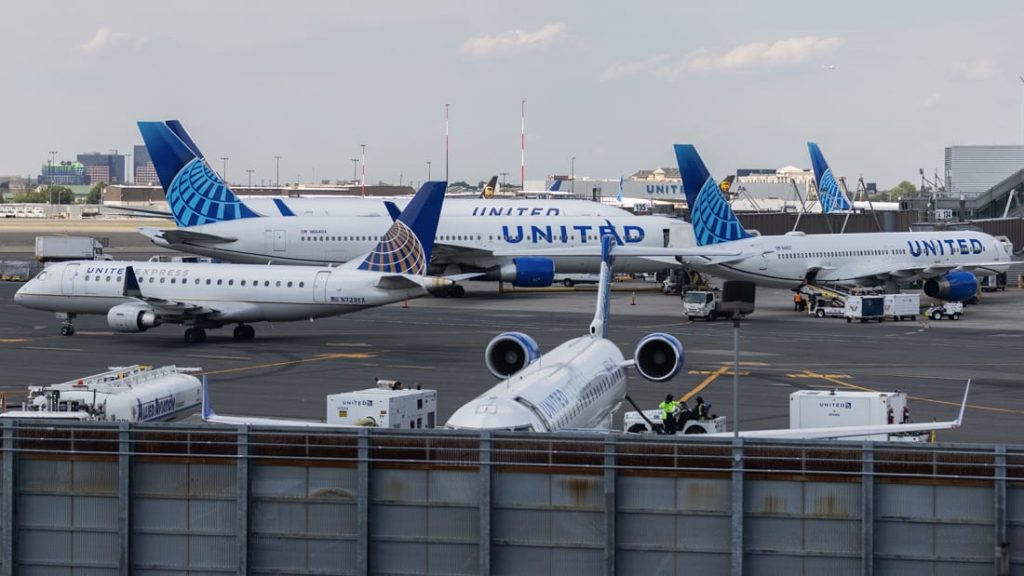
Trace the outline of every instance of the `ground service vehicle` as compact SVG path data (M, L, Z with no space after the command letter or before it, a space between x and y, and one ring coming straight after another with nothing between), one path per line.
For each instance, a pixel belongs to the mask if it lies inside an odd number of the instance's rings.
M403 389L400 382L392 380L377 380L377 387L358 391L327 395L326 422L331 425L340 425L414 429L423 428L432 428L436 427L437 390Z
M658 432L662 431L661 409L644 410L642 416L640 412L634 411L626 412L624 416L623 431L630 433L645 433ZM681 430L676 433L685 435L698 434L722 433L727 432L726 417L718 416L710 419L702 420L691 419L685 422Z
M906 392L884 392L801 390L790 394L790 429L899 424L909 423L910 418ZM845 438L851 440L885 440L916 441L921 437L914 435L875 434L867 436Z
M681 297L685 313L690 320L697 318L704 318L708 320L715 320L720 316L719 309L721 301L721 296L720 292L712 291L694 291L686 291Z
M980 289L984 292L990 292L999 290L1006 291L1007 273L1003 272L1003 273L982 276L980 280Z
M104 242L96 238L81 236L36 236L35 241L35 259L40 262L52 262L72 260L112 260L111 256L104 254Z
M886 294L884 297L884 313L885 317L895 320L915 320L920 311L920 294Z
M939 320L945 317L955 320L959 320L963 313L963 302L943 302L945 303L935 304L930 306L925 310L924 314L933 320Z

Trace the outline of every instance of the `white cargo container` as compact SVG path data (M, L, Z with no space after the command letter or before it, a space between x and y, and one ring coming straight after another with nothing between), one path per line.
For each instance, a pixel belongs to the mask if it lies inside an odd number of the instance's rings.
M437 395L435 390L403 389L398 381L378 380L378 387L365 390L327 395L326 423L330 424L404 429L432 428L436 427Z
M35 257L37 261L48 262L91 259L100 260L110 260L111 256L104 254L104 242L96 238L81 236L36 236L35 241Z
M906 393L901 392L833 391L803 390L790 394L790 429L811 428L897 424L905 422L909 417ZM847 438L853 440L896 440L905 438L891 438L887 433L861 437Z
M920 311L920 294L885 294L884 315L895 320L915 320Z

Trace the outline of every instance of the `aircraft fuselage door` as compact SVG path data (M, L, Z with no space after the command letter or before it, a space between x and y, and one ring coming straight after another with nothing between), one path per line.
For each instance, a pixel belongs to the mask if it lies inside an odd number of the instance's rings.
M768 266L768 254L766 253L762 253L761 258L760 266L760 270L767 270Z
M281 252L286 250L286 230L273 230L273 250L276 252Z
M663 247L667 247L666 248L670 246L670 229L666 228L667 229L663 229Z
M315 303L326 303L326 290L330 273L329 271L323 271L317 273L313 283L313 295Z
M61 281L61 290L62 294L74 294L74 280L80 265L76 263L67 265L64 269Z

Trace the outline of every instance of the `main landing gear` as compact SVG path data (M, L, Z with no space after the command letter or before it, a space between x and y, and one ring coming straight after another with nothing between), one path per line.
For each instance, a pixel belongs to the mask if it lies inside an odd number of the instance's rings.
M74 335L75 331L73 324L73 320L75 316L73 313L69 313L65 314L58 313L57 317L63 319L62 325L60 329L60 334L63 336L70 336Z
M189 327L184 334L184 339L187 344L200 343L206 341L206 330L200 327Z
M234 330L233 334L235 341L248 341L253 339L255 335L255 330L251 325L239 324Z

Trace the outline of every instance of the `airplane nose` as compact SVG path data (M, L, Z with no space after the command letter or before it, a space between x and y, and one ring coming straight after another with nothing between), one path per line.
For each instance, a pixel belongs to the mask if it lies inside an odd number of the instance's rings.
M25 290L25 286L24 286L18 290L15 294L14 297L14 301L15 303L20 305L21 304L24 297L23 292Z

